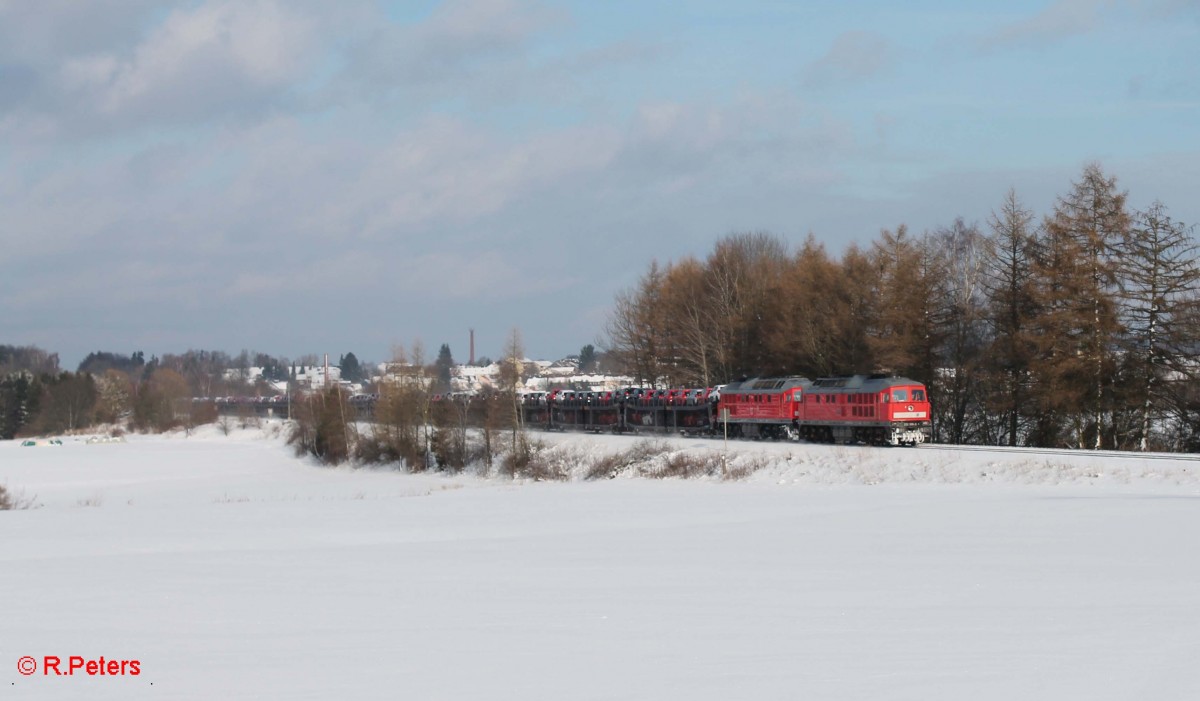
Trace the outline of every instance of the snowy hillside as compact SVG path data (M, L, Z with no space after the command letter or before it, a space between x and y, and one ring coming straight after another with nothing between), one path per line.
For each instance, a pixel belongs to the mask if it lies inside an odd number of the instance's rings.
M4 699L791 699L1107 699L1199 697L1200 561L1187 536L1200 528L1200 485L1193 460L731 443L729 465L751 475L744 479L652 480L621 472L611 480L516 484L503 480L317 467L284 448L275 426L258 431L130 438L124 443L24 447L0 442L0 482L42 505L32 510L0 512L1 685ZM639 438L568 435L538 436L563 460L585 466L638 444ZM43 669L47 658L139 662L139 674L58 676ZM721 441L680 440L672 448L712 456L724 450ZM38 665L31 676L17 671L26 656Z

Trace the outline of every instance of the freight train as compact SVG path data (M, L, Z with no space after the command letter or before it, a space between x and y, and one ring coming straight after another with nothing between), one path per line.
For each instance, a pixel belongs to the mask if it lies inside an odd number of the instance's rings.
M803 377L752 378L716 388L654 389L631 388L598 392L559 391L526 393L521 399L525 425L549 429L627 432L676 432L693 435L723 435L746 438L883 445L915 445L928 441L931 433L931 409L925 385L906 378L882 375L859 375L811 380Z

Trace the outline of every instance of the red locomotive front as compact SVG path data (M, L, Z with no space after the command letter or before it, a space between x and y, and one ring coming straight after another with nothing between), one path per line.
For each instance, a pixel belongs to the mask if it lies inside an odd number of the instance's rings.
M931 432L930 409L925 386L910 379L878 375L857 375L848 377L822 378L814 381L809 391L800 428L801 435L808 440L830 442L856 442L884 445L915 445L927 441Z

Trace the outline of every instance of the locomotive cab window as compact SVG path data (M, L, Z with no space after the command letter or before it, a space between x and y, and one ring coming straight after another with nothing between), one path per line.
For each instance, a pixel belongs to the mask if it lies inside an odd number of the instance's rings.
M908 391L905 389L897 389L892 391L892 397L893 401L899 402L908 401Z
M920 402L925 402L925 394L924 390L920 389L913 389L912 395L913 401Z

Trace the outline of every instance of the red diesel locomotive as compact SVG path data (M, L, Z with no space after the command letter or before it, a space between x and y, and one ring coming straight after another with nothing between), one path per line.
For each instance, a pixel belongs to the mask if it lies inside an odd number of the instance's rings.
M931 411L925 386L911 379L877 375L810 379L799 377L777 378L757 378L729 384L721 390L715 421L716 432L727 431L732 436L790 439L800 438L812 442L859 442L877 445L915 445L927 441L931 433Z

